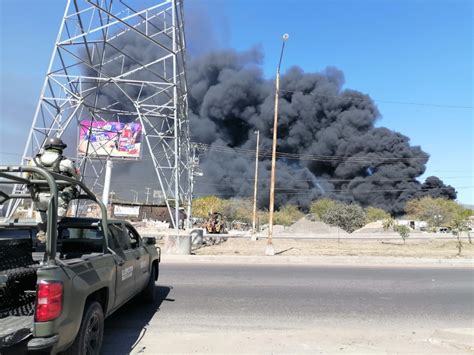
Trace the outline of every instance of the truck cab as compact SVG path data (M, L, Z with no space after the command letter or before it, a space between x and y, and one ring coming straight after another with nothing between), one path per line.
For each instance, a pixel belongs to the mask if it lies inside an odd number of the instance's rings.
M10 220L0 223L0 354L8 352L18 354L34 351L55 353L63 351L73 354L99 354L101 346L105 319L132 298L140 294L144 300L153 301L155 296L155 283L159 273L160 249L156 247L154 238L143 238L128 221L108 220L105 207L83 183L37 167L0 167L0 184L11 182L22 183L31 191L35 184L48 184L51 194L48 215L46 242L42 244L35 239L37 229L35 223ZM56 209L58 189L61 183L73 183L80 187L81 193L78 198L95 202L100 206L102 213L101 218L64 218L58 222ZM0 191L0 203L16 198L27 198L27 194L13 195ZM45 178L33 180L22 177L24 172L32 172Z

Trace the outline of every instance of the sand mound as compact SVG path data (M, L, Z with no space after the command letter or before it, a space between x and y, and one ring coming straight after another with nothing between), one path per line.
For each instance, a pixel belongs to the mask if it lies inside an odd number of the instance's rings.
M353 232L354 233L365 233L363 234L372 233L393 233L393 231L390 227L390 229L386 231L383 228L383 223L382 219L377 221L371 222L367 224L363 227Z
M311 216L305 216L286 229L283 233L300 233L323 234L331 234L337 236L337 235L341 236L348 235L347 232L338 227L331 226L323 222L310 220Z

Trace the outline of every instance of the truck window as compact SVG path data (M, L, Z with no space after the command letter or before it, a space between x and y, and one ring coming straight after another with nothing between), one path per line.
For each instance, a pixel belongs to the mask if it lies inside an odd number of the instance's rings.
M83 257L83 255L95 253L102 253L104 250L104 234L100 228L88 226L73 226L69 227L63 227L58 230L58 248L61 258L67 259Z
M123 226L120 224L110 224L109 227L111 238L110 243L109 243L111 248L115 251L120 250L127 250L132 248L130 239L127 232L125 231Z
M100 229L95 227L91 228L75 227L70 227L68 228L61 228L59 231L59 239L66 240L78 239L97 240L103 240L103 234Z
M126 225L128 236L129 238L131 243L131 247L135 249L141 246L141 240L139 236L131 227L127 226Z

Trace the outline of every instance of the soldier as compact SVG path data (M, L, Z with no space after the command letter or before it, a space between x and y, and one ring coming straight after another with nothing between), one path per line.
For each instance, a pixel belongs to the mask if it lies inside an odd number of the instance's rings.
M33 165L43 167L53 172L78 179L79 173L73 161L63 156L63 150L68 146L59 138L55 137L53 138L48 138L43 148L42 152L36 155L32 162ZM46 233L47 211L48 205L51 195L48 187L44 186L36 186L33 191L33 199L36 212L36 221L38 225L38 232L37 236L40 242L44 243ZM75 185L63 185L58 187L58 221L65 216L67 211L69 202L74 198L78 191Z

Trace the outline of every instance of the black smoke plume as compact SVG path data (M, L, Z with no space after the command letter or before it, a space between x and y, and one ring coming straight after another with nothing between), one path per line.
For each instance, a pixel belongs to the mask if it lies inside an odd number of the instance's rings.
M402 214L407 200L426 195L456 199L456 191L436 177L428 177L423 185L416 179L424 173L429 156L418 146L411 146L408 137L383 127L378 128L373 125L381 115L370 97L357 91L343 88L344 76L340 70L330 67L318 73L305 73L301 68L293 67L282 76L281 85L277 151L282 153L277 161L276 204L280 205L291 203L307 208L312 200L325 197L382 208L395 214ZM197 189L203 194L218 194L228 197L237 196L250 197L253 191L254 163L252 152L256 146L255 129L260 131L260 149L267 153L271 151L274 107L274 81L265 79L261 69L262 53L258 50L241 53L229 50L212 53L189 61L188 71L191 136L194 141L203 143L201 165L204 175ZM267 206L269 193L270 155L265 153L260 159L259 193L258 197L261 208Z
M369 96L354 90L344 88L344 74L331 66L318 73L305 73L301 68L293 67L281 76L281 85L277 150L280 154L277 163L276 206L292 203L306 209L314 199L325 197L382 208L395 214L402 214L407 200L426 195L438 197L456 198L456 191L436 177L430 177L422 184L416 179L424 173L429 156L418 146L411 146L408 137L388 129L374 125L380 114L375 104ZM195 179L197 195L215 194L225 197L249 197L253 194L255 131L260 130L261 151L258 187L258 201L261 208L268 206L270 173L270 159L274 106L274 80L265 79L261 67L263 55L260 50L255 49L245 52L237 52L232 50L218 51L188 60L187 71L189 94L189 115L192 141L204 144L199 149L204 176ZM160 55L156 53L157 47L131 33L125 33L102 50L98 49L84 72L91 78L97 77L99 71L110 77L132 70ZM99 81L92 80L90 85L93 90L86 103L93 109L100 107L99 113L103 118L115 120L114 109L134 111L133 101L140 97L153 95L155 87L101 85ZM150 161L130 164L114 170L118 177L127 175L127 181L140 181L141 175L154 176L153 168ZM127 77L134 80L151 79L149 72L143 70ZM160 75L165 75L165 69L158 64L149 68ZM127 121L136 120L134 115L119 118ZM149 103L161 103L158 95ZM103 56L105 64L98 68ZM123 50L128 56L120 55Z

